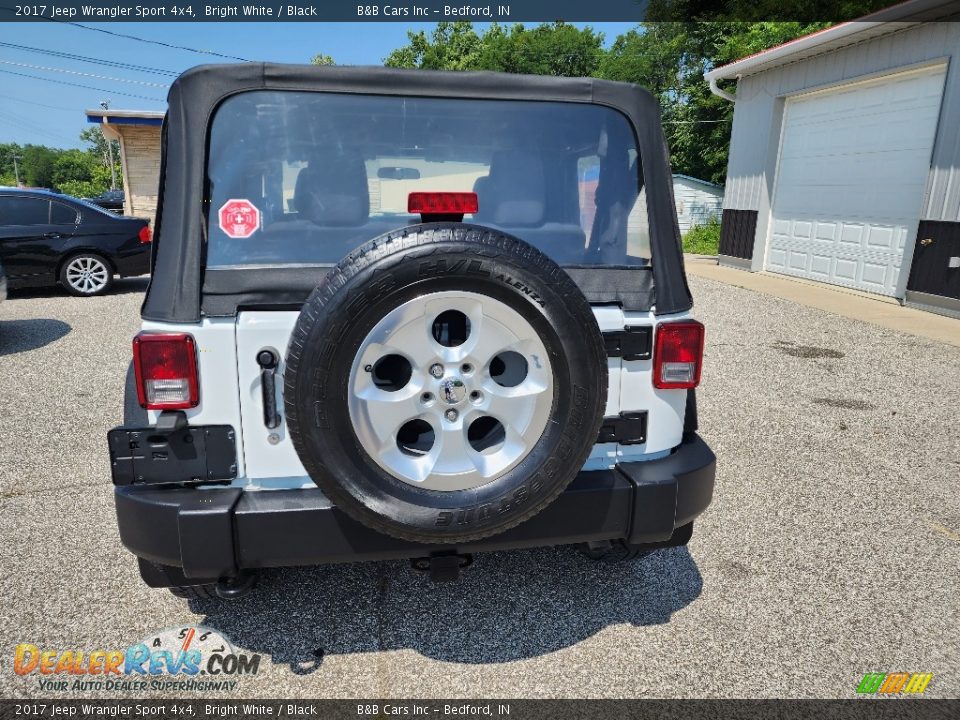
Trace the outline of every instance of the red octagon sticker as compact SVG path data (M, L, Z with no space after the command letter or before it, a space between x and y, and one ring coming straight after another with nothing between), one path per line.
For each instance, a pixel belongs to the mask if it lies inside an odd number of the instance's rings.
M231 238L249 238L260 226L260 212L250 201L243 199L230 199L219 209L219 228Z

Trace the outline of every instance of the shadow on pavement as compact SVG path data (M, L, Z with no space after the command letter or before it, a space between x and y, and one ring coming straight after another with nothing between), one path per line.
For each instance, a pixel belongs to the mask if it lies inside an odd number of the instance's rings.
M324 656L409 648L436 660L461 663L497 663L539 656L574 645L611 625L629 623L637 626L663 624L702 593L702 577L686 547L670 548L633 562L606 565L584 558L572 546L503 553L480 554L457 582L437 584L400 562L363 563L268 571L261 577L259 586L246 597L231 602L216 600L190 601L191 611L206 616L198 623L218 630L249 652L268 653L276 664L289 664L293 672L303 674L317 670Z
M51 286L11 289L7 292L10 300L59 297L67 299L75 299L80 302L87 300L87 298L81 297L72 298L63 288L58 285ZM128 278L117 278L112 287L105 296L145 292L149 283L149 276L139 276Z
M36 350L57 341L67 335L72 330L71 325L60 320L41 318L26 320L0 320L0 357Z

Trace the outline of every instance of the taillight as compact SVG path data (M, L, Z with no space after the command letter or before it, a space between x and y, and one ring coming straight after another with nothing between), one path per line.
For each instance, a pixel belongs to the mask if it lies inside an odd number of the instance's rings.
M195 344L194 338L187 334L163 334L141 333L133 339L133 355L139 403L143 407L149 409L184 409L196 407L199 402L198 377Z
M152 242L152 231L148 225L145 225L139 230L138 235L141 244L146 244Z
M653 385L659 389L688 389L696 387L700 382L704 344L704 326L695 320L660 324L657 328L653 366Z
M408 212L412 214L437 215L477 213L478 209L478 197L476 193L470 192L411 192L408 196Z

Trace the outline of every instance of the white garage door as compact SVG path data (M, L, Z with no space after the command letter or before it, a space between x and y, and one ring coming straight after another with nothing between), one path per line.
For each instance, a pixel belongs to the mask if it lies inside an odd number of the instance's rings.
M896 295L903 252L916 230L929 169L944 83L945 67L938 66L787 100L773 207L772 229L766 259L767 270L888 295Z

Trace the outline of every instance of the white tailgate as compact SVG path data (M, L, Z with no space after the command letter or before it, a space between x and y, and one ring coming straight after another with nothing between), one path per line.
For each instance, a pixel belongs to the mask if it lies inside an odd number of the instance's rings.
M200 406L186 412L191 424L226 424L238 428L239 475L235 484L251 489L264 488L314 487L292 445L284 419L276 429L268 429L264 424L260 369L255 358L262 349L272 350L280 359L276 380L278 408L283 419L283 377L288 340L299 314L295 311L251 311L240 313L237 319L206 319L199 324L179 325L145 322L144 331L187 332L195 337L199 352ZM609 380L605 417L616 417L622 412L647 411L647 438L645 443L636 445L596 444L584 469L608 469L621 460L636 461L654 459L666 455L681 442L687 390L655 390L651 382L652 360L623 361L619 358L609 358L608 363ZM617 307L595 306L594 313L602 331L622 330L626 326L652 326L656 322L652 312L624 312ZM659 319L679 320L690 316L685 313ZM150 419L156 421L155 411Z

